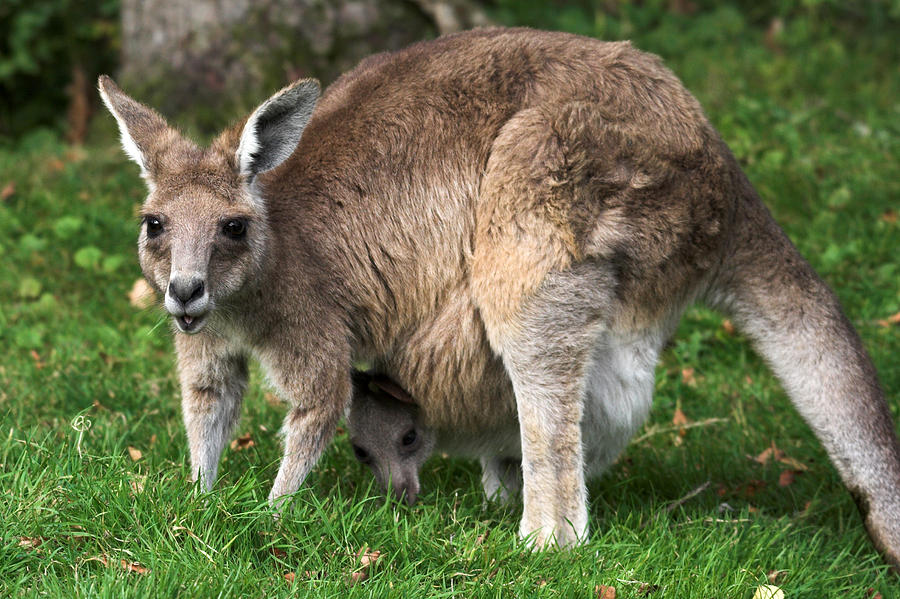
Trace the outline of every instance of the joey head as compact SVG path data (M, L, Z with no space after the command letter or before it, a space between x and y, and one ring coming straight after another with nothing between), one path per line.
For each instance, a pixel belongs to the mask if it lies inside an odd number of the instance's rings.
M435 438L432 432L418 422L418 410L409 394L388 378L361 372L354 372L354 396L347 415L351 443L356 459L371 469L380 487L398 499L403 499L410 505L414 504L420 491L419 470L434 449Z
M482 485L487 499L497 499L504 502L511 500L521 488L521 459L517 457L497 457L492 450L492 445L473 441L465 436L454 436L451 431L444 431L440 441L436 432L423 424L414 399L394 381L383 375L357 371L353 375L354 395L347 413L347 423L352 446L356 459L370 468L382 490L400 498L404 493L408 503L412 505L421 489L419 475L422 465L437 447L469 457L479 457L482 468ZM488 436L497 431L486 430L481 433Z
M251 359L257 360L288 409L283 428L284 455L269 498L280 509L320 458L353 394L349 364L364 360L415 396L423 426L480 444L479 455L521 457L522 535L536 546L580 544L589 536L585 467L611 463L649 414L658 355L687 307L697 301L727 314L769 364L855 498L873 542L894 566L900 564L900 451L891 414L871 360L834 294L805 261L772 217L696 100L657 57L638 51L626 42L607 42L561 33L499 28L463 32L365 60L321 93L317 81L301 80L283 88L203 149L177 132L156 112L131 98L106 76L99 79L100 94L119 126L125 153L138 164L148 187L138 245L142 272L162 295L173 325L192 476L204 490L213 487L222 451L238 417ZM413 498L417 491L408 480L398 490Z

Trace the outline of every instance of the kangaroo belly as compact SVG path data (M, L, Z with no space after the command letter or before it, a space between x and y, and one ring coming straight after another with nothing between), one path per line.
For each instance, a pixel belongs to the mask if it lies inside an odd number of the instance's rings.
M375 368L392 376L412 394L420 407L423 424L437 431L447 431L450 436L472 434L476 436L495 429L508 428L516 419L516 407L512 388L501 361L490 348L478 312L463 284L447 296L445 302L435 314L398 341L393 352L376 361Z

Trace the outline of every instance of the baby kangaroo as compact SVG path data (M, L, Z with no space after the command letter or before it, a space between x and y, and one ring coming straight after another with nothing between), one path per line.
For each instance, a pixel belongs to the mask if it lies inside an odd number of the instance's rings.
M446 431L440 441L436 432L423 424L415 400L395 382L382 375L353 371L354 394L347 416L350 439L356 459L371 469L380 487L398 499L404 499L412 506L420 492L419 469L436 448L453 451L481 459L483 473L482 482L486 497L508 500L521 489L521 460L515 443L509 443L512 456L496 456L490 444L466 437L456 438L452 431ZM482 436L496 436L497 430L487 430ZM510 430L515 434L516 427L511 422Z
M352 395L350 365L361 360L397 382L418 400L420 420L431 429L479 439L500 456L514 443L523 463L521 534L536 544L575 545L589 534L584 464L611 462L648 415L658 354L686 306L697 300L724 311L752 339L822 443L859 505L872 539L894 565L900 563L900 452L888 406L869 357L834 296L778 227L695 99L657 58L620 43L525 29L487 29L453 35L367 59L321 94L317 82L303 79L278 92L204 149L177 133L159 114L129 97L106 76L99 79L100 94L119 125L125 152L138 164L149 187L138 244L143 274L160 293L172 318L192 472L204 490L213 486L221 453L238 417L251 359L257 359L290 409L284 423L284 456L269 497L279 507L317 463ZM600 440L597 459L585 455L582 435Z

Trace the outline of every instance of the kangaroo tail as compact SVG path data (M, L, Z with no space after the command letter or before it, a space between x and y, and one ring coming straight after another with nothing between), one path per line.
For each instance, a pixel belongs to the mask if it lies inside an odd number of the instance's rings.
M748 184L737 206L735 232L720 269L709 288L708 303L728 314L750 339L778 377L799 412L818 436L860 509L873 542L896 568L900 568L900 450L889 410L872 363L857 334L843 312L835 296L793 246Z

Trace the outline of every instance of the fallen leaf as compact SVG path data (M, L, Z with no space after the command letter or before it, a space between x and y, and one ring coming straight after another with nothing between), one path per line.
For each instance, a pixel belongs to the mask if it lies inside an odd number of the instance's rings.
M616 591L615 587L602 585L597 585L595 588L597 599L616 599Z
M799 471L807 471L809 467L795 459L788 456L782 456L778 461L794 470Z
M4 186L0 192L0 201L5 201L14 195L16 190L16 183L11 181Z
M283 550L277 547L272 546L274 547L270 547L270 551L273 555L275 557L281 559L285 558L287 555L286 551Z
M777 448L773 440L771 445L753 459L760 464L765 465L771 460L774 459L780 461L785 455L783 451Z
M288 582L293 583L295 579L295 575L293 572L289 572L285 574L284 573L284 577Z
M795 481L796 471L790 470L784 470L780 473L778 484L782 487L790 486Z
M139 494L143 492L145 487L146 476L141 476L131 480L130 485L132 489L135 494Z
M639 596L646 596L660 589L659 585L647 583L641 583L637 591Z
M775 583L778 577L787 571L776 570L772 570L767 573L767 578L770 583Z
M672 421L673 425L678 426L683 426L688 424L689 420L681 409L680 407L676 407L673 417Z
M478 546L484 543L484 541L488 538L489 534L489 531L488 531L476 537L475 546Z
M682 381L687 385L692 387L696 386L697 382L695 376L695 371L693 367L688 367L681 370Z
M866 599L882 599L882 595L873 588L868 588L866 592Z
M126 560L122 559L120 562L121 566L124 570L128 572L132 572L140 574L147 574L151 571L137 562L130 562Z
M368 552L370 551L365 551L360 554L360 567L365 569L375 563L381 556L381 551Z
M891 209L888 209L882 214L881 219L885 222L891 224L897 223L898 219L898 215L896 211Z
M239 451L250 448L256 445L254 441L253 441L250 433L247 433L235 439L231 442L230 446L232 450Z
M127 572L131 572L141 574L149 574L150 569L136 562L131 562L124 559L121 559L119 563L120 567ZM111 567L112 563L105 554L100 554L102 555L90 557L85 559L85 562L94 561L98 561L107 567Z
M879 320L878 323L881 326L886 328L894 324L900 324L900 312L899 312L883 320Z
M143 277L136 280L128 294L129 303L136 308L143 310L150 307L155 304L156 300L155 293L147 281Z
M722 321L722 327L727 334L732 335L735 333L735 328L733 324L730 320L726 319Z
M356 570L350 573L347 578L347 583L351 586L361 582L368 578L368 570L375 562L379 560L381 556L381 552L377 550L373 551L369 550L368 546L364 546L356 554L359 560L359 564Z
M753 599L784 599L785 595L782 589L774 585L760 585L756 590L752 598Z
M150 446L153 447L156 443L157 439L157 435L156 434L152 434L149 441Z
M138 449L129 445L127 449L131 459L136 462L142 459L142 452Z
M24 549L31 550L36 550L44 541L44 539L40 537L19 537L19 541L18 546Z
M30 355L35 362L35 366L38 370L44 368L44 364L40 356L36 350L32 349L30 352Z

